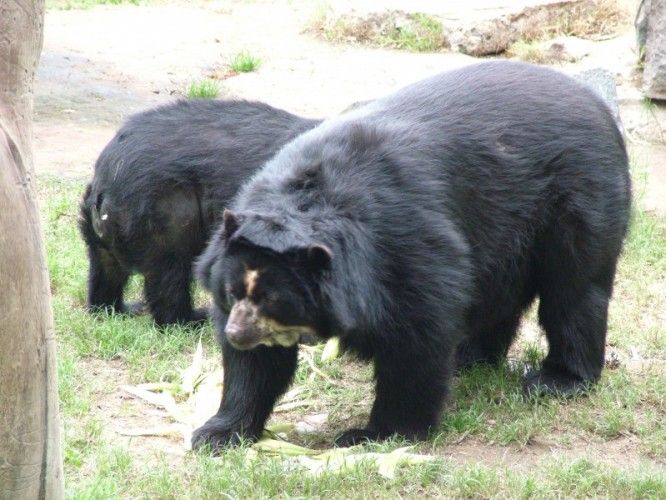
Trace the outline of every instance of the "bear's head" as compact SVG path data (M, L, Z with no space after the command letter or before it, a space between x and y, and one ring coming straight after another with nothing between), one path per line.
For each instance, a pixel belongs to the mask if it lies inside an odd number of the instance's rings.
M231 345L244 351L260 345L289 347L296 344L303 334L317 334L324 328L322 296L319 292L319 281L326 278L326 274L331 268L333 255L328 246L308 240L304 233L293 227L286 228L285 221L277 217L247 213L234 213L225 209L222 226L197 264L197 273L206 287L212 291L218 307L231 308L224 333Z

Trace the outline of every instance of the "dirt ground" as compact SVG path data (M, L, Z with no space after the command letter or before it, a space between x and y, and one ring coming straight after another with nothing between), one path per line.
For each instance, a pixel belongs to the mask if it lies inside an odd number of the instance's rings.
M95 159L125 117L132 113L177 98L191 82L208 76L223 74L230 58L244 49L263 60L258 71L220 80L221 97L238 97L261 100L303 115L325 117L338 113L350 103L384 94L408 83L443 70L474 62L474 58L455 53L418 53L347 45L334 45L318 40L304 30L315 14L316 3L278 0L271 2L222 1L110 6L102 6L87 10L50 10L46 15L44 48L35 86L35 158L37 171L80 177L90 177ZM630 25L626 33L614 39L587 43L588 57L563 69L567 71L602 66L616 73L622 114L632 149L650 175L643 201L649 209L666 212L666 108L647 109L636 86L634 35ZM472 0L469 16L511 3L530 4L530 0ZM460 16L462 2L452 2L450 17Z
M555 434L531 439L528 446L491 444L468 437L446 446L443 457L459 464L480 464L493 467L506 467L517 471L528 472L543 460L562 460L570 462L583 458L614 467L631 468L639 464L648 464L656 470L666 470L666 464L663 459L645 456L640 452L639 439L634 435L628 433L611 440L597 439L593 441L578 438L568 443ZM103 361L91 359L80 361L83 371L94 378L96 386L95 413L102 421L112 423L103 429L104 440L115 445L131 446L134 455L146 460L154 459L161 454L168 456L176 469L187 454L179 434L128 436L128 432L153 428L158 432L173 421L166 411L128 394L120 386L128 383L127 368L120 360ZM303 421L303 417L286 413L276 413L268 423L294 423ZM644 368L627 363L628 371L641 373ZM326 424L316 426L319 431L329 432ZM657 362L651 369L664 369ZM360 405L369 407L369 401L365 401ZM423 452L429 452L425 446Z

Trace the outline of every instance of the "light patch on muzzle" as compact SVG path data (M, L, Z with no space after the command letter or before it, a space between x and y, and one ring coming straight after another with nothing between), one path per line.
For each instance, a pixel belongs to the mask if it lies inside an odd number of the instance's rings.
M289 347L295 345L303 334L314 334L314 330L307 326L294 326L284 325L272 319L259 314L258 307L247 299L244 299L235 303L230 312L225 331L226 338L235 348L243 350L251 349L259 345Z
M249 297L253 297L259 274L259 270L247 270L244 277L244 281L246 289L246 295Z

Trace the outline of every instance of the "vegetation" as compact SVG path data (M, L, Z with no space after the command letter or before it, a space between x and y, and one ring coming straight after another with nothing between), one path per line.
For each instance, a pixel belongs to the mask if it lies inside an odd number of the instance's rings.
M522 25L516 41L510 45L506 51L506 55L528 62L538 64L549 64L567 62L575 62L570 56L561 50L556 50L556 46L547 47L546 41L558 37L575 37L587 39L602 39L615 36L618 32L628 21L628 13L618 0L588 0L544 14L545 18L535 16L533 20Z
M219 94L220 90L218 82L210 79L206 79L191 83L186 95L191 98L195 98L212 99L216 98Z
M330 10L320 9L311 21L310 29L329 41L340 42L353 42L367 44L372 46L387 47L418 52L434 52L449 47L441 22L433 16L423 13L405 13L397 11L386 11L362 17L352 14L335 17Z
M230 63L230 68L234 71L239 73L243 73L252 72L258 69L261 63L261 60L253 55L246 51L242 51L233 57Z

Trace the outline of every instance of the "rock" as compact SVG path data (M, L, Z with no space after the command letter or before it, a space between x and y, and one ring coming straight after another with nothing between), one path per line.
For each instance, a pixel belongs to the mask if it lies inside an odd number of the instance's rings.
M639 95L638 97L620 98L622 120L627 136L631 138L634 151L648 144L666 144L666 106L660 106L646 102L643 96ZM663 180L663 185L666 186L666 145L664 153L654 156L652 152L648 155L637 156L642 164L649 164L664 165L664 175L658 178ZM666 214L666 196L660 205L665 208L661 211Z
M624 135L624 128L621 120L616 85L614 75L606 69L602 68L593 68L574 74L573 76L586 84L596 92L605 102L611 111L619 129Z
M513 43L519 38L507 17L500 17L495 19L483 20L469 27L465 27L452 31L448 36L452 48L470 56L483 56L499 54L503 52Z
M548 58L555 61L568 62L576 62L590 54L594 42L575 37L562 36L551 40L544 41L539 45L545 53Z
M642 89L645 95L650 98L663 100L666 99L666 0L645 0L640 8L647 10L644 14L647 19L647 29L645 35L645 58L643 76L643 85Z
M650 8L651 0L641 0L637 12L634 24L636 31L637 42L640 52L640 58L643 59L644 55L643 50L645 46L647 38L647 33L648 15Z
M485 56L503 53L515 42L522 39L537 39L549 34L549 31L576 8L582 8L587 0L543 0L543 2L528 6L513 12L486 19L474 20L469 24L444 26L449 29L448 38L452 47L463 53L474 56Z

